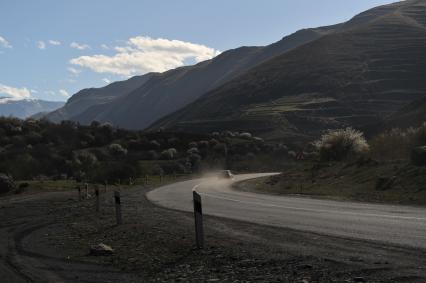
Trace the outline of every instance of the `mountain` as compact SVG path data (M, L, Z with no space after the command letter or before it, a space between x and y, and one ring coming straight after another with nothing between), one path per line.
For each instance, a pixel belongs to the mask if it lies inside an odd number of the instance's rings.
M220 86L178 111L154 123L151 129L162 127L179 131L206 132L216 130L238 130L251 131L268 139L283 138L307 138L320 134L323 129L351 126L362 128L378 121L384 121L414 101L423 99L426 95L426 0L410 0L375 8L360 14L347 22L336 26L321 36L257 66L246 73Z
M182 67L162 73L153 74L141 85L131 91L121 89L121 82L117 83L117 87L107 99L97 99L96 95L105 95L106 89L94 89L84 90L73 96L63 108L47 116L49 120L57 121L63 119L70 119L88 125L91 121L108 122L121 127L133 129L144 129L157 120L189 104L207 92L243 74L255 66L276 56L284 53L296 47L316 39L328 33L339 26L321 28L301 30L275 43L265 47L243 47L227 51L214 58L192 66Z
M7 116L5 117L12 116L18 118L24 119L29 117L37 113L42 112L48 112L53 111L63 106L65 102L58 102L39 100L35 99L13 100L6 98L0 98L0 116Z
M422 98L424 99L417 100L411 103L404 107L400 110L386 119L386 124L390 127L398 127L402 128L415 127L419 126L422 123L426 122L426 97Z
M155 73L149 73L142 76L136 76L124 81L114 82L102 88L92 88L84 89L73 95L64 106L48 114L44 117L54 122L59 122L63 120L73 120L73 117L78 116L89 108L94 105L99 105L107 103L116 98L127 94L141 86L149 80Z

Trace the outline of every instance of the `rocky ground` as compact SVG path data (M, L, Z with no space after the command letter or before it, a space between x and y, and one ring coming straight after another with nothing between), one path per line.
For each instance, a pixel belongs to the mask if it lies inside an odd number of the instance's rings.
M206 249L197 251L194 246L193 214L174 211L154 206L146 200L145 193L152 188L140 186L122 191L123 225L116 225L112 192L101 193L101 212L95 212L95 199L78 201L76 192L72 191L44 193L4 197L0 202L0 214L3 221L0 227L0 250L1 254L0 273L7 282L49 281L54 282L131 282L151 281L188 282L211 281L244 282L250 281L283 282L426 282L426 259L422 251L370 242L339 238L284 229L260 226L241 222L205 216ZM111 255L96 256L90 254L90 247L102 243L111 246L114 250Z

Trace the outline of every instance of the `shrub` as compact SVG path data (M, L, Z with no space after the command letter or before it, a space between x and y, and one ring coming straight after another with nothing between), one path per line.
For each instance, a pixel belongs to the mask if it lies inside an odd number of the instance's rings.
M0 173L0 193L6 193L11 191L15 189L16 187L16 186L12 177L2 173Z
M122 156L127 154L127 149L123 148L120 144L110 144L108 147L109 152L113 155L116 156Z
M341 161L350 157L355 156L361 155L365 153L369 150L369 146L363 135L363 133L352 128L349 127L345 129L331 130L319 139L314 144L316 148L319 153L321 160L328 160Z
M193 148L197 147L197 142L190 142L188 145L189 148Z
M177 150L174 148L170 148L161 152L161 158L163 159L170 160L175 158L177 154Z
M187 149L187 154L191 155L192 154L198 154L199 152L198 148L197 147L194 147L190 148L188 151Z
M152 140L151 139L150 144L151 149L159 149L161 148L161 144L157 141L156 140Z
M148 151L148 159L153 160L159 159L158 158L158 154L155 150L152 150Z
M426 123L424 123L420 126L415 128L411 127L405 130L397 128L392 129L382 133L374 137L370 142L371 146L371 152L373 157L381 159L408 159L413 148L424 145L426 145Z
M84 151L76 154L75 153L74 160L74 166L75 166L77 170L82 170L83 172L87 172L94 168L96 164L97 166L98 161L95 155L89 152Z
M251 139L252 137L251 133L245 132L244 133L240 133L239 136L241 138L247 139Z

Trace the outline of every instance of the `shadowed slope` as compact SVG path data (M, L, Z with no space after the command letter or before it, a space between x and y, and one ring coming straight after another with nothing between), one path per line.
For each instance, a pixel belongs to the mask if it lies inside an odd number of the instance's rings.
M373 9L361 14L339 28L338 32L331 33L262 64L244 75L216 89L190 105L158 122L153 127L171 127L177 130L206 131L226 129L250 130L271 138L293 135L316 135L324 128L342 127L350 125L360 127L391 115L409 103L426 95L426 81L424 77L426 70L426 1L419 0L402 2Z

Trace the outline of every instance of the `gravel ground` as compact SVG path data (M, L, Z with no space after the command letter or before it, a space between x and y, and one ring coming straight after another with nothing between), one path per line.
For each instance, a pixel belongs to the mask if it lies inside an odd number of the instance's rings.
M192 214L169 210L155 206L146 200L145 194L150 188L137 187L122 191L123 225L116 226L111 192L103 193L101 197L101 211L96 213L94 199L78 201L76 192L66 192L16 196L0 200L0 214L2 218L0 249L1 255L0 274L14 282L42 281L59 282L145 282L149 281L190 282L210 281L245 282L426 282L426 258L423 251L362 241L263 226L206 216L205 220L206 248L202 250L194 249L194 222ZM90 246L100 243L108 244L115 252L108 256L90 256Z

